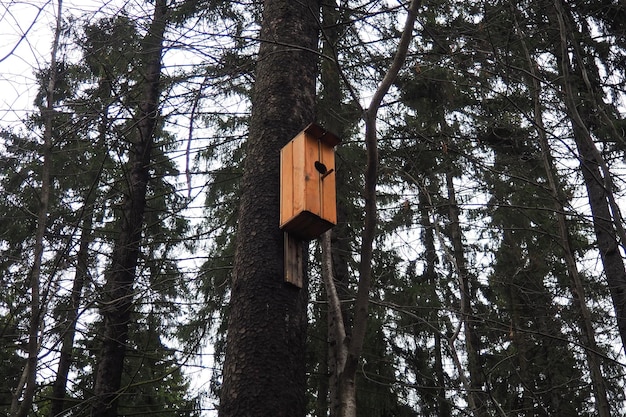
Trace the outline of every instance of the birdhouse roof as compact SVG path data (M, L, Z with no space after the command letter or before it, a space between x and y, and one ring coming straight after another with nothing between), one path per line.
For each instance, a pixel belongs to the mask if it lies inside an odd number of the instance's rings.
M338 145L341 141L341 139L331 132L324 129L315 123L310 123L304 130L305 133L314 137L326 144L332 147Z

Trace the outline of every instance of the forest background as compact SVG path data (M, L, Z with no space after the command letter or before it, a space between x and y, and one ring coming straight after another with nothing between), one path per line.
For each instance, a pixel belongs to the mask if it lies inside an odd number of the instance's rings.
M278 141L284 143L314 120L343 139L337 150L338 224L329 235L308 244L308 286L289 301L304 312L304 325L294 332L303 350L296 363L283 354L259 353L269 371L250 374L250 386L265 386L270 379L287 398L267 398L266 407L287 408L294 389L298 411L288 410L286 415L348 415L346 374L354 373L355 406L359 416L626 416L624 384L626 332L626 234L620 209L624 200L626 8L620 1L372 1L233 2L156 0L152 2L4 2L0 8L2 43L0 50L0 364L0 412L10 416L112 415L237 415L230 399L239 388L224 356L245 355L232 346L254 346L244 335L237 303L229 304L238 291L231 281L234 266L246 261L240 241L255 241L257 229L241 230L250 178L278 174L276 166L244 162L261 149L276 154L277 141L258 141L260 112L284 118ZM278 55L300 58L277 63L276 80L292 66L299 69L280 105L258 91L265 65ZM270 39L270 15L263 10L284 10L292 25ZM295 293L274 274L269 297ZM306 376L302 386L276 377L294 370ZM278 341L286 330L273 322L262 331ZM317 36L308 45L302 41L305 29ZM261 198L253 201L261 208L274 209ZM258 262L248 269L269 269Z

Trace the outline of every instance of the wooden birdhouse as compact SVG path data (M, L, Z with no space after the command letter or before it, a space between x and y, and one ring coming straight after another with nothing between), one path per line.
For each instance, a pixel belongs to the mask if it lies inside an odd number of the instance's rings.
M337 221L336 198L335 160L334 147L341 141L338 137L314 124L310 124L294 138L281 150L280 211L280 227L286 232L301 239L308 240L316 238L335 225Z

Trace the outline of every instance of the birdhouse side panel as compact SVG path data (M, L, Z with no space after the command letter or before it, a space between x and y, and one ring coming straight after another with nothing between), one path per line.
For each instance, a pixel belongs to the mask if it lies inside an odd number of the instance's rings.
M305 139L304 134L299 134L281 149L280 208L280 228L290 222L293 218L306 209L306 204L305 163Z
M280 222L281 228L293 215L293 194L294 188L292 172L293 174L293 145L290 141L281 151L280 157L281 161L280 168Z

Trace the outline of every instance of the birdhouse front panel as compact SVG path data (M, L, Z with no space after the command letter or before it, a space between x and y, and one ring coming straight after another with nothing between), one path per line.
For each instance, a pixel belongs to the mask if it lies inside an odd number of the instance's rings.
M287 232L304 239L314 239L336 224L336 196L335 163L334 146L340 141L337 137L315 125L310 125L289 142L281 151L281 202L280 227Z

